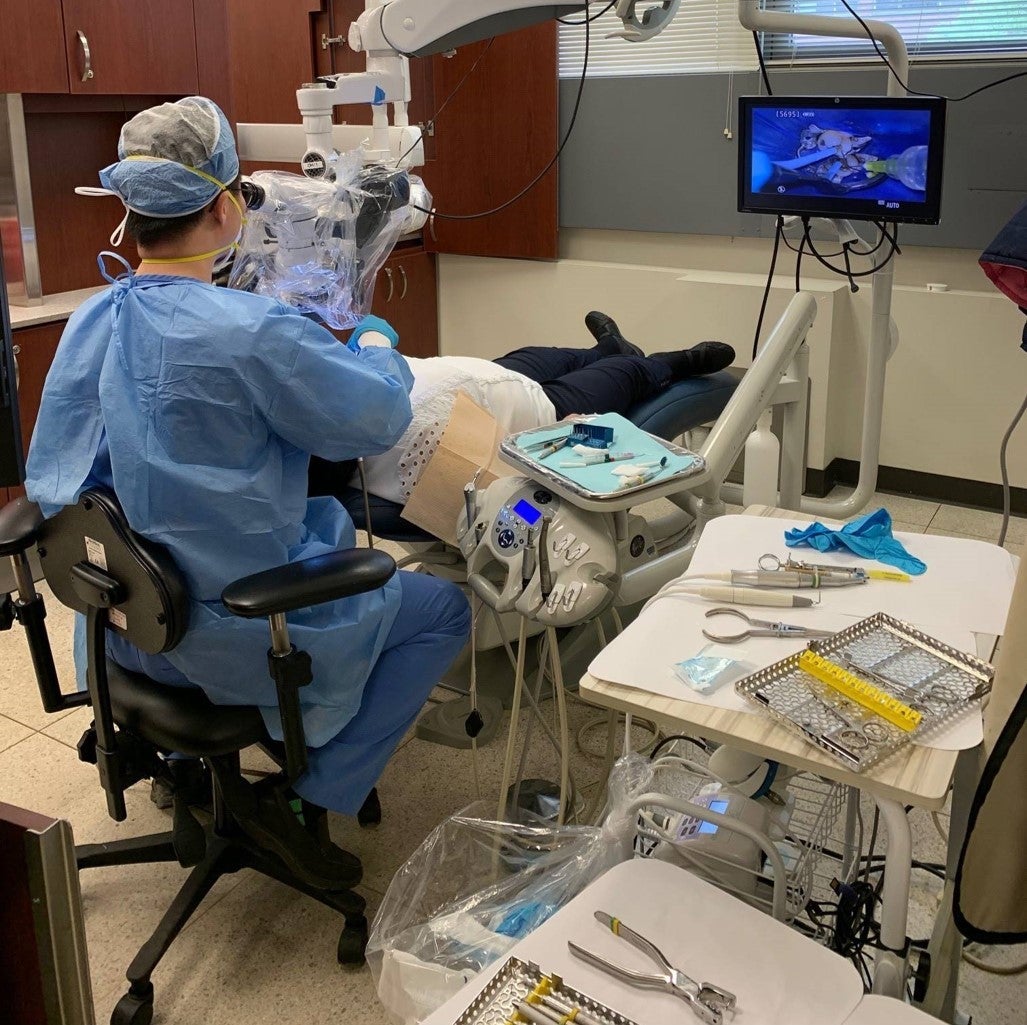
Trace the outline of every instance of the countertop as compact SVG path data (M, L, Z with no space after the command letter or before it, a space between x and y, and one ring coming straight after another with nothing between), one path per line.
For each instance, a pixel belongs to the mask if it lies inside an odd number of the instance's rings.
M44 297L40 304L31 306L19 306L11 305L9 309L12 329L18 329L67 319L83 302L108 286L103 286L52 294Z

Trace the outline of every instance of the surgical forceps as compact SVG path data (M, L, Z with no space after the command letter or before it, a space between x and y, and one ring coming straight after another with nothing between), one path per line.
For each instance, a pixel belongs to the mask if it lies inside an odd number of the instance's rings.
M598 909L594 914L596 921L649 956L663 968L663 974L636 972L616 964L568 940L568 948L573 955L628 984L639 988L660 990L673 994L686 1002L699 1019L708 1025L721 1025L724 1012L735 1010L736 995L707 982L698 983L680 970L672 966L660 950L649 940L629 928L618 919Z
M543 459L561 450L570 443L573 432L562 436L558 436L541 441L536 441L522 447L522 451L531 454L534 459Z
M726 635L718 635L703 629L703 636L714 642L731 644L743 641L751 637L808 638L825 638L833 635L834 631L817 630L800 625L751 618L739 609L722 606L708 610L705 614L706 618L718 615L729 615L742 619L749 627L738 634Z

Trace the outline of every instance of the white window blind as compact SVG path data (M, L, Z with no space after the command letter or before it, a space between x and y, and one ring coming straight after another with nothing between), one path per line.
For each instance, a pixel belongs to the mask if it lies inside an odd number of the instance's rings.
M680 8L669 26L652 39L640 42L604 38L623 27L612 9L592 23L589 59L589 76L640 76L707 72L751 70L757 67L754 44L751 33L742 28L737 18L737 0L682 0ZM585 45L585 30L583 26L561 24L559 34L559 72L561 77L580 77ZM603 7L600 2L592 2L591 8L593 15ZM568 15L568 20L580 21L584 14Z
M863 20L880 20L894 25L904 37L911 57L965 57L1010 54L1027 51L1027 0L847 0ZM770 34L764 41L766 56L778 60L864 56L877 58L869 39L834 39L804 35ZM854 20L840 0L769 0L768 8L803 14L831 15Z

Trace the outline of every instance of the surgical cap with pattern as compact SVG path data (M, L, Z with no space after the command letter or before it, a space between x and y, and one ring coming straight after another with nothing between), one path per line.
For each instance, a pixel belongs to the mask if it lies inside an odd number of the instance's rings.
M224 114L214 102L204 97L195 96L156 106L140 112L123 126L118 147L119 161L99 171L103 186L118 195L131 211L153 217L184 216L201 210L239 176L239 160L231 128Z

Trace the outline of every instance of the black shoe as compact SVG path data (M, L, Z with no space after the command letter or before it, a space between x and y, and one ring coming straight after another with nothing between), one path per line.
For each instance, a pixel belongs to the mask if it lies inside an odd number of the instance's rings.
M165 763L166 775L154 777L151 784L150 800L161 810L170 809L173 805L175 794L180 795L187 805L204 809L210 809L212 804L212 782L210 772L200 759L183 758L181 759L170 759Z
M650 358L660 360L669 365L674 381L714 373L731 365L735 357L735 352L730 345L716 341L705 341L689 349L673 352L652 354Z
M592 311L585 316L585 324L588 330L596 340L599 348L606 355L625 355L644 356L643 350L624 339L614 319L599 311Z

